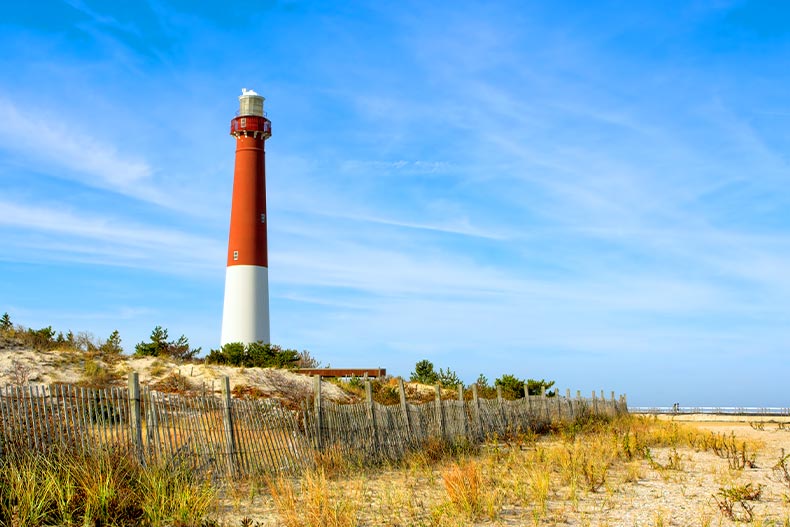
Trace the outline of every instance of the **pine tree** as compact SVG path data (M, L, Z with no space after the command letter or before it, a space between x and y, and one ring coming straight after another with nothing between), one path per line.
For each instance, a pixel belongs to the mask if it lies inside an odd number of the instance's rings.
M7 332L11 331L13 328L13 324L8 313L6 311L0 318L0 331Z
M121 338L118 330L114 330L104 343L100 347L100 352L105 353L117 355L122 353L123 349L121 345Z

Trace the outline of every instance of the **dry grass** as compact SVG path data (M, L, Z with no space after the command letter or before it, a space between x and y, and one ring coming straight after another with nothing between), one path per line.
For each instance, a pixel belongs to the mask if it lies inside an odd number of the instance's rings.
M75 526L80 525L134 526L145 525L152 527L197 525L206 517L216 501L216 492L210 485L196 481L188 471L169 465L143 467L126 454L115 452L103 452L87 455L59 452L47 455L17 454L11 452L5 454L0 467L0 524L16 527L51 525Z
M436 508L436 516L440 518L449 514L454 518L458 516L464 519L473 521L485 517L492 519L496 518L498 498L497 493L492 491L484 477L479 463L474 460L467 460L460 463L454 463L442 473L442 481L448 500Z
M295 483L287 478L281 477L270 480L269 490L282 524L288 527L353 527L357 525L357 518L360 506L361 487L346 488L343 494L330 489L329 481L323 469L306 472L299 482L299 492L295 488Z
M554 426L554 433L539 437L528 435L505 442L488 443L478 451L460 451L433 442L396 465L369 467L343 459L336 450L324 453L317 462L325 471L300 482L276 479L269 493L241 506L245 513L258 509L262 525L310 525L320 516L324 525L347 521L347 525L386 527L405 526L442 527L475 525L532 526L711 525L730 527L747 518L740 501L734 500L735 521L720 510L714 497L720 490L764 486L758 499L743 500L752 515L752 525L790 525L790 505L783 497L788 491L781 467L771 470L781 457L778 451L761 454L760 442L746 437L736 440L740 453L746 440L747 460L754 452L759 468L731 469L728 460L713 453L715 434L687 425L637 417L608 420L593 420L566 426ZM275 519L266 523L267 511L276 512ZM354 513L332 516L332 510ZM307 517L307 510L315 511L312 519Z

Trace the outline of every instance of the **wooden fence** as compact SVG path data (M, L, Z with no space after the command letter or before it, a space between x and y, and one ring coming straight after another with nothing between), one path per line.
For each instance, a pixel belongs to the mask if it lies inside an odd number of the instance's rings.
M500 391L496 399L479 398L473 385L472 399L464 400L461 388L456 400L443 400L437 386L435 401L416 405L406 402L403 384L399 384L400 404L382 405L372 401L370 382L366 383L366 400L360 403L341 405L322 399L320 377L316 377L313 400L305 402L300 413L289 410L273 399L231 399L228 378L223 378L223 396L201 393L176 395L157 392L139 385L137 373L131 373L128 388L93 389L68 385L34 386L9 386L0 390L0 456L17 449L42 452L65 448L78 452L115 449L135 455L142 463L169 462L187 463L193 469L212 476L298 472L314 463L316 452L332 448L339 449L343 454L368 460L397 459L431 440L479 442L490 436L539 429L554 420L572 419L586 413L613 414L627 411L624 397L606 399L593 393L591 399L571 398L569 390L564 397L531 396L513 401L503 399Z
M200 393L179 395L156 392L139 385L137 373L130 376L128 389L116 388L93 389L68 385L36 386L10 386L0 390L0 452L18 449L46 452L56 448L66 448L82 453L100 449L112 449L130 452L146 463L161 461L185 463L195 470L212 475L270 472L297 471L312 463L313 449L294 414L272 399L245 400L230 398L228 378L224 379L223 397Z
M401 459L406 452L418 448L431 438L451 442L479 443L492 436L505 437L514 433L543 430L552 422L572 419L591 414L615 415L628 411L625 396L615 399L614 391L607 400L602 391L588 399L582 398L579 391L573 399L568 389L565 396L528 395L517 400L505 400L499 388L495 399L478 398L477 387L473 384L471 399L465 398L463 389L459 385L457 399L443 399L441 389L436 386L434 401L415 405L407 402L403 382L399 380L400 405L383 405L372 401L370 382L365 383L366 397L364 403L340 404L322 400L320 378L315 377L313 404L303 406L304 428L316 450L337 449L345 455L375 460L386 459Z

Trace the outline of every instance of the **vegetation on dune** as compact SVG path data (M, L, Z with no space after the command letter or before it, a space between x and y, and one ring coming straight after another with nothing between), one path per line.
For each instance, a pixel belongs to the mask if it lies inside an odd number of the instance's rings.
M148 342L140 342L135 347L135 356L142 356L165 357L181 360L189 360L194 358L201 350L201 348L191 348L187 339L183 334L176 340L168 340L168 330L156 325L149 338Z
M29 348L38 351L58 350L80 352L95 355L110 357L121 355L123 351L119 332L115 329L106 340L101 341L89 332L80 332L76 334L70 330L65 333L56 331L50 326L38 329L26 328L20 325L14 325L7 311L0 318L0 336L12 341L21 347Z
M462 384L456 373L449 368L445 369L440 368L439 371L436 371L432 362L426 359L416 363L414 372L411 373L410 378L411 382L418 382L424 384L435 385L439 385L446 388L454 388Z
M237 342L225 344L219 349L212 349L206 359L206 363L213 364L246 367L296 368L300 360L300 353L296 350L283 348L277 345L259 341L254 343L245 344Z
M5 454L0 462L0 524L18 527L49 525L75 526L98 525L122 527L129 526L200 526L215 503L217 492L208 482L199 480L185 465L172 462L168 464L144 467L127 454L119 452L98 452L86 455L61 450L44 455L12 451Z

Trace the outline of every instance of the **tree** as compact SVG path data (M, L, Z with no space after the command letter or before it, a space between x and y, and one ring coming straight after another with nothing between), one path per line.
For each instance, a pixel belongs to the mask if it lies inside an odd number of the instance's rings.
M463 383L460 379L457 374L448 367L446 370L440 368L440 369L437 375L437 381L442 387L447 388L454 388Z
M157 325L152 331L149 342L140 342L135 347L135 356L152 356L157 357L166 355L168 331L160 326Z
M507 399L516 399L524 397L524 387L525 381L510 374L504 374L495 380L495 386L501 387L502 391L503 397Z
M97 340L93 334L89 332L85 331L81 331L77 333L75 340L75 348L80 351L87 352L93 352L97 351L100 346Z
M50 325L46 327L36 330L28 328L22 335L23 340L26 345L36 350L52 350L56 344L55 337L55 332Z
M302 368L320 368L320 361L315 357L308 350L304 350L299 353L299 359L297 367Z
M494 387L491 386L486 376L481 373L475 383L477 387L478 393L479 396L485 398L492 398L495 393Z
M532 379L528 379L527 383L529 395L541 395L545 387L547 397L552 397L557 395L557 390L551 391L548 389L555 385L555 381L546 381L542 378L540 381Z
M0 319L0 331L6 332L10 332L13 328L13 324L8 313L6 311Z
M191 359L200 352L201 348L192 349L189 345L188 339L182 334L177 341L168 341L168 331L160 326L156 326L152 332L150 337L149 342L140 342L135 347L135 356L143 356L168 357L176 359L187 360Z
M410 382L419 382L419 383L432 385L438 383L438 375L434 368L434 366L432 362L426 359L420 361L415 364L415 371L410 374Z
M525 381L510 374L505 374L495 380L495 386L502 386L503 397L510 399L524 398L524 388L526 384L529 395L542 395L544 387L547 390L556 383L551 381L529 379ZM546 391L547 397L552 397L556 395L556 391Z
M121 338L118 330L114 330L104 343L100 346L99 350L104 353L115 355L120 355L123 351L121 344Z

